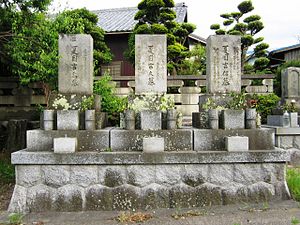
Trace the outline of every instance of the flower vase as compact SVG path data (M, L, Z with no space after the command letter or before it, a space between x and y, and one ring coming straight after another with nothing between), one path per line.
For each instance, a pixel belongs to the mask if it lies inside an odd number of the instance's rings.
M52 110L44 110L43 113L43 126L44 130L53 130L54 126L54 112L56 111Z
M95 122L95 110L85 110L85 130L95 130L96 125Z

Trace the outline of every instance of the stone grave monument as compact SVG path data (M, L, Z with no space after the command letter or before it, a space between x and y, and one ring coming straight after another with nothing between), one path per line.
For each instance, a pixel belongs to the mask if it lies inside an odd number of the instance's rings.
M59 72L58 87L59 93L68 94L78 94L93 95L93 41L92 36L83 34L79 35L69 35L61 34L59 37Z
M232 35L213 35L208 38L207 43L206 49L207 67L207 94L199 96L199 106L200 112L195 112L192 114L193 120L193 126L199 128L208 128L208 117L201 107L208 101L208 99L212 99L217 105L224 106L230 99L229 94L233 92L236 93L241 93L241 40L240 36ZM240 114L239 116L242 120L244 115ZM243 128L240 126L233 126L239 128ZM225 112L226 114L229 112Z
M231 92L241 93L241 40L240 36L232 35L213 35L208 38L207 43L206 51L207 63L207 94L227 94Z
M155 94L163 94L167 92L167 50L166 46L167 44L167 40L166 35L136 35L135 38L136 53L135 58L135 94L139 95L140 94L152 93Z
M140 209L147 210L157 208L189 208L202 206L276 200L280 200L290 198L285 179L285 164L289 159L289 153L275 148L273 141L274 131L267 129L235 129L231 130L209 129L172 129L168 130L158 129L133 129L108 128L99 130L33 130L27 132L27 148L12 154L12 162L16 167L16 184L9 208L10 212L74 211L97 210L135 210ZM145 71L148 83L152 84L152 76L149 71L155 71L154 66L149 67L149 51L144 51L140 57L144 58L138 71ZM54 153L54 144L60 146L58 138L63 138L67 136L71 146L62 148L61 153ZM144 48L149 49L149 39L154 38L153 51L161 44L159 36L146 37ZM154 91L160 92L164 90L164 84L158 84ZM145 83L137 87L141 94L146 91ZM150 138L157 138L158 147L156 149L153 143ZM150 153L143 152L145 146L149 146ZM156 69L165 67L160 64ZM244 136L241 140L235 136ZM159 71L155 76L164 73ZM69 150L76 147L75 152ZM72 137L78 141L73 142ZM144 41L140 39L142 46ZM137 54L141 54L137 48Z
M294 67L290 67L288 68L283 70L281 74L282 95L282 102L285 102L290 103L293 99L295 102L297 107L300 108L300 68Z

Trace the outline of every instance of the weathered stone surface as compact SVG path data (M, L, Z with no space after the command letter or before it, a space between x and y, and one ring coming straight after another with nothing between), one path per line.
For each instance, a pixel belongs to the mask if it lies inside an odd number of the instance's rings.
M142 209L146 210L158 208L166 208L170 207L169 198L169 190L164 186L153 183L141 189L141 200L142 198L141 205Z
M56 190L57 191L54 204L55 206L55 210L58 211L82 211L83 209L84 195L84 189L75 185L66 185Z
M257 183L250 185L247 187L247 191L248 195L247 194L248 200L248 201L253 202L263 202L271 200L271 199L275 194L275 190L273 185L263 182L257 182Z
M184 169L184 166L182 165L178 165L175 167L171 167L166 165L160 165L160 166L156 168L156 176L155 183L167 186L169 186L177 184L181 181L181 175Z
M241 40L239 36L227 35L213 35L208 37L206 55L207 59L207 83L208 93L219 93L240 92L241 90Z
M274 126L281 126L282 128L283 124L283 116L281 115L268 115L267 118L267 125Z
M123 185L119 187L113 189L113 204L112 206L113 210L134 210L139 208L141 204L139 196L140 190L140 189L130 185Z
M57 130L79 130L79 111L77 110L57 110Z
M283 164L273 163L271 164L262 164L262 171L261 173L264 177L263 181L267 183L269 183L273 184L279 181L285 181L285 167Z
M136 94L151 93L157 93L159 94L167 92L167 40L166 35L135 35L135 79L136 85L135 92Z
M291 149L291 161L290 163L291 165L299 167L300 165L300 150L298 149Z
M183 151L192 150L192 130L186 130L182 129L178 130L168 130L146 131L139 130L129 131L120 130L114 129L116 130L111 130L111 147L112 151L142 151L142 141L144 137L160 137L164 138L165 144L165 151Z
M46 165L48 166L42 166L42 176L43 176L45 180L45 184L52 187L60 187L65 185L69 183L70 179L70 166Z
M105 168L99 167L99 181L105 185L105 186L112 187L116 187L126 183L127 179L126 174L126 168L124 167L110 166L112 167L103 167Z
M208 165L203 165L200 167L199 167L195 165L185 165L185 170L182 175L182 181L186 184L190 186L195 187L207 182L208 178Z
M73 166L71 167L70 178L70 183L72 184L76 184L80 186L85 187L98 183L98 168L99 167L90 165L91 166Z
M27 165L19 165L15 167L16 175L16 184L19 185L26 187L28 187L35 186L35 185L43 183L43 181L41 171L41 166Z
M232 164L225 164L221 165L215 164L211 164L210 166L209 164L209 168L208 177L209 175L208 181L213 184L220 185L228 183L232 183L233 179L234 172L234 168Z
M279 146L278 147L285 149L289 149L294 147L294 137L292 136L279 136L277 137L278 139Z
M254 183L258 181L264 181L264 178L266 174L265 172L264 174L261 165L262 164L236 164L234 165L233 174L233 181L244 185L249 185Z
M127 168L128 180L128 184L134 185L135 186L144 187L151 184L155 182L156 170L156 168L153 164L152 166L148 165L135 165L133 166L128 166Z
M169 193L170 203L170 208L188 208L195 207L196 205L196 201L197 193L195 189L191 187L184 184L181 184L174 186L170 189Z
M247 194L245 191L245 190L242 185L238 186L233 186L227 186L222 188L222 203L225 205L232 204L236 204L242 202L246 202L247 198Z
M222 191L220 187L216 185L208 183L205 183L197 187L196 188L196 206L200 207L204 206L217 205L221 205L222 203Z
M28 212L29 210L26 203L27 197L27 188L23 187L19 185L15 185L14 190L9 206L8 211L11 212L17 212L21 213Z
M289 67L281 72L282 91L282 97L285 98L296 98L300 96L299 82L300 70L299 68L295 67Z
M112 196L112 189L101 185L93 185L88 188L86 192L86 210L96 210L94 211L103 210L112 210L112 205L113 201Z
M68 130L64 131L63 130L59 131L54 131L32 130L28 130L27 133L27 148L33 151L50 151L53 147L53 138L66 137L64 136L71 137L76 137L78 142L78 151L103 151L109 147L109 130L83 131L85 130L72 131Z
M141 130L158 130L162 129L162 118L161 111L148 110L144 110L140 112L141 126Z
M60 154L71 153L75 153L77 149L77 138L72 138L64 137L62 138L54 138L53 140L54 144L53 142L54 148L53 146L54 152L55 153Z
M54 194L54 190L53 189L45 185L39 184L41 185L38 185L28 189L27 194L27 205L29 209L30 212L43 212L52 210L53 201L52 194L53 192Z
M220 128L227 129L244 129L245 127L245 111L243 110L231 110L227 109L229 110L223 110L221 113Z
M58 155L51 152L32 152L24 150L12 154L12 164L39 165L99 165L99 174L103 173L102 169L104 165L115 165L113 167L123 168L119 165L147 165L164 164L168 165L177 164L200 164L223 163L227 164L232 163L284 163L290 160L290 153L284 150L277 149L269 151L267 150L262 150L243 152L208 151L204 152L188 151L190 152L167 152L151 154L145 154L138 152L107 152L103 153L91 152L84 152L73 154Z
M93 90L93 40L91 36L86 34L66 35L62 34L59 38L59 75L58 88L60 93L81 94L92 94Z
M164 138L158 137L146 137L144 138L143 139L143 152L148 153L152 153L163 152L164 150Z
M274 149L274 131L270 129L250 129L228 130L221 130L223 129L216 130L198 129L194 129L194 151L198 151L217 150L215 151L225 150L225 145L224 136L245 136L249 138L249 150L269 150Z
M249 141L248 137L236 136L231 136L229 137L225 137L225 148L229 151L248 151L249 149Z

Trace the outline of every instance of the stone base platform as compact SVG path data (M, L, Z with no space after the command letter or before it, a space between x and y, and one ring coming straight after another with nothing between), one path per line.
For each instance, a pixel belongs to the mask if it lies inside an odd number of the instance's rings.
M12 154L12 163L16 165L16 184L13 196L8 211L19 212L64 211L144 209L161 208L194 207L198 206L228 204L240 202L254 202L286 199L290 198L285 179L285 163L290 157L288 152L278 149L271 151L230 152L218 151L197 152L193 151L169 152L150 154L138 152L77 152L73 154L55 154L49 151L39 152L27 151L26 149Z
M33 130L27 131L27 149L34 151L51 151L53 148L53 139L61 137L70 137L77 138L78 144L78 151L89 151L103 152L109 150L116 152L131 151L142 151L142 140L146 137L160 137L164 138L165 146L164 145L165 151L189 151L194 150L196 151L225 150L225 141L224 137L229 136L245 136L249 138L249 150L270 150L274 149L275 138L273 129L244 129L224 130L220 129L216 130L206 129L190 129L160 130L155 131L147 130L127 130L115 128L107 128L107 129L91 131L81 130L74 131L70 130L54 130L50 131L40 130Z

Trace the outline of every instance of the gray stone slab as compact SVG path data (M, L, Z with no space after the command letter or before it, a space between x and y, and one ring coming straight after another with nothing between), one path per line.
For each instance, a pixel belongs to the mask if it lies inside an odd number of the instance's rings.
M164 150L164 138L158 137L150 137L146 138L143 138L143 152L148 153L163 152Z
M54 148L54 153L64 154L67 153L75 153L75 152L77 149L77 138L74 138L65 137L61 138L55 138L53 139L54 145L53 150Z
M229 151L248 151L249 149L249 138L247 137L236 136L232 136L230 137L225 137L225 148Z
M109 130L103 130L87 131L83 130L71 131L70 130L66 131L60 130L61 131L54 130L50 131L38 130L31 130L27 132L27 148L33 151L51 151L53 148L53 139L63 137L76 137L78 142L78 151L103 151L109 148Z
M265 150L259 151L237 152L217 151L197 152L193 151L187 152L174 152L152 153L124 152L105 152L101 153L95 152L78 152L74 154L55 154L51 152L34 152L23 150L16 152L12 154L12 164L19 165L25 164L32 165L133 165L172 164L176 163L183 164L196 164L219 163L242 163L247 162L251 163L268 162L283 162L290 161L290 152L278 149L270 151ZM67 172L67 169L63 170Z
M141 126L141 130L161 130L162 128L162 115L161 111L148 110L144 110L140 112Z
M283 116L281 115L268 115L267 118L267 125L272 126L281 126L282 128L283 124Z
M79 130L79 111L77 110L57 110L57 130Z
M218 129L220 130L202 129L194 129L194 151L216 151L225 150L225 141L224 136L245 136L249 138L249 150L270 150L274 149L275 139L274 130L270 129L244 129L230 130L226 130Z
M136 94L154 93L161 94L167 92L167 40L166 35L136 35L135 38L135 91Z
M299 85L300 79L300 68L294 67L290 67L282 71L281 76L282 95L283 98L296 98L300 96L300 89Z
M59 73L58 88L60 93L81 94L92 94L93 90L93 38L89 35L83 34L69 35L61 34L59 37Z
M240 36L230 35L213 35L208 37L206 50L207 66L207 83L208 93L218 93L241 92L241 40Z
M245 127L245 111L243 110L233 110L227 109L229 110L222 110L221 115L220 128L227 129L244 129Z
M142 151L142 141L144 137L160 137L164 138L165 146L164 145L165 151L183 151L192 150L192 143L193 135L192 130L185 130L181 129L175 130L160 130L154 131L144 130L146 131L140 130L120 130L114 129L116 130L111 130L111 143L110 141L112 151Z

